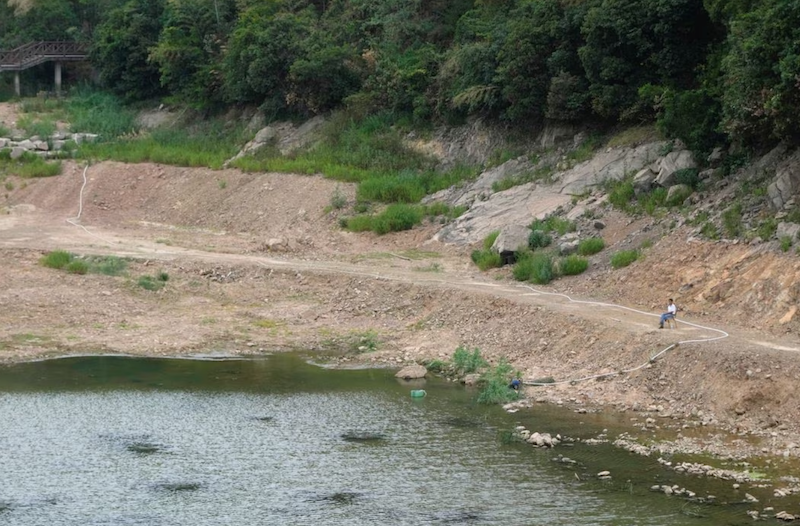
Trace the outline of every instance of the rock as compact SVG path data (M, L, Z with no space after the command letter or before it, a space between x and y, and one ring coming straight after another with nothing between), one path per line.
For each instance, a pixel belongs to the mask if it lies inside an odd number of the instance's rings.
M593 227L598 230L601 230L605 228L607 226L606 225L603 221L599 220L595 220L593 223Z
M571 125L551 121L546 123L544 130L542 131L537 140L540 147L544 149L551 148L557 144L571 138L574 144L575 140L581 140L578 136L582 134L575 135L575 128Z
M666 199L667 203L672 203L677 200L683 201L684 197L682 196L688 196L692 193L692 189L688 185L682 184L677 184L669 187L668 193Z
M49 145L46 141L42 141L40 140L35 142L34 143L34 149L40 151L49 151L50 149Z
M11 149L10 156L11 159L14 160L18 159L22 157L26 151L24 148L18 146Z
M418 364L414 364L403 368L395 374L395 377L405 379L407 380L412 379L417 379L424 378L427 373L427 369L423 366Z
M635 147L612 148L604 152L598 152L593 158L566 171L561 178L563 182L559 191L563 194L575 195L582 194L608 180L620 181L631 171L640 170L658 158L658 153L665 143L661 142L643 144Z
M0 149L4 149L4 148L8 147L8 146L10 142L8 139L4 138L0 138Z
M597 472L597 477L607 477L611 475L610 472L611 471L602 471L598 473Z
M580 244L580 239L564 239L558 243L557 248L559 254L564 255L568 255L573 254L577 251Z
M798 517L789 513L785 511L781 511L775 515L775 518L780 520L787 521L793 521L797 519Z
M663 187L671 187L675 182L675 173L681 170L686 169L696 168L697 164L695 161L691 152L687 150L669 152L661 161L659 173L656 179L656 183Z
M65 142L64 140L52 140L52 150L57 151L61 150L64 148Z
M778 210L782 209L786 204L800 189L800 149L797 152L780 162L776 168L776 174L773 182L768 185L767 192L772 206Z
M748 493L745 493L744 498L749 502L758 502L758 499L752 495Z
M639 171L634 177L633 180L634 193L637 197L650 191L657 176L657 174L648 166Z
M464 385L471 386L477 385L480 379L481 375L476 373L472 373L474 374L469 374L465 375L462 381Z
M776 230L776 234L777 239L781 239L787 236L793 242L798 239L798 233L800 233L800 224L783 222L779 222Z
M17 146L25 150L31 150L35 149L35 146L33 142L27 139L22 141L18 142Z
M721 147L715 147L707 158L708 164L714 166L718 164L722 160L724 156L724 149Z
M513 263L517 252L528 248L528 240L531 230L526 226L518 224L512 224L502 228L494 243L491 248L491 250L502 255L504 263Z

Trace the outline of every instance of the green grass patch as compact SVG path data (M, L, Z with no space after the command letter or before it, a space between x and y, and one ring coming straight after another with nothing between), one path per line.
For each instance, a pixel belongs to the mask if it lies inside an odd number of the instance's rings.
M360 215L342 219L341 221L344 227L351 231L356 232L373 231L379 235L383 235L392 232L397 232L411 229L416 225L421 223L425 213L424 207L418 205L402 204L391 204L384 211L376 215Z
M89 272L89 266L87 262L83 260L79 259L74 259L67 264L66 268L67 272L74 274L84 275Z
M477 265L480 270L485 271L494 268L498 268L502 266L502 258L500 254L489 250L476 250L471 253L471 260Z
M722 213L722 223L724 232L727 237L732 238L739 237L742 232L742 207L741 202L738 201Z
M484 250L490 250L493 246L497 238L499 237L500 231L493 231L483 239L482 245Z
M629 266L631 264L639 258L640 254L638 250L624 250L613 254L610 261L611 265L614 269L617 269Z
M610 137L607 143L607 147L621 147L634 145L661 139L662 138L655 125L650 125L634 126L623 130Z
M44 255L39 261L42 266L55 269L63 269L71 262L75 255L63 250L55 250Z
M157 276L144 275L140 276L137 281L137 285L142 288L149 291L158 291L164 287L169 278L165 272L160 272Z
M574 222L566 219L555 216L551 216L545 219L538 219L533 221L528 227L532 230L539 230L545 232L554 232L561 236L569 232L572 232L576 230L576 226Z
M517 260L512 272L515 279L519 281L527 281L539 284L546 284L553 280L556 276L552 255L542 252L524 252L518 255Z
M763 240L768 241L776 234L778 221L773 216L765 219L761 222L757 229L757 233L759 237Z
M634 200L635 194L632 180L623 180L625 181L611 182L607 184L608 198L613 207L623 211L629 211Z
M8 138L12 135L12 130L2 124L0 124L0 137L4 138Z
M138 131L135 112L121 103L115 96L109 93L87 89L80 89L67 99L64 104L64 109L72 132L81 132L97 134L103 139L108 140L123 136L130 136Z
M788 252L790 249L792 245L792 239L788 236L782 236L779 241L780 241L780 247L783 252Z
M585 256L592 255L602 251L605 247L604 239L596 237L585 239L580 241L578 247L578 254Z
M570 255L560 260L558 266L560 274L565 275L577 275L583 273L588 269L589 262L586 258L575 255Z
M61 174L62 168L61 161L47 161L35 154L30 152L26 152L19 158L13 161L10 157L10 149L0 150L0 175L16 175L23 178L50 177Z
M700 232L702 235L711 240L716 240L720 239L720 234L719 230L715 224L710 221L706 221L702 226Z
M55 119L50 116L41 117L35 117L26 113L18 118L16 126L25 131L28 136L38 136L43 140L51 136L57 129Z
M492 187L493 192L500 192L514 187L533 182L547 184L553 183L553 176L555 172L554 168L548 164L545 165L539 166L515 176L510 177L506 177L497 181L493 182Z

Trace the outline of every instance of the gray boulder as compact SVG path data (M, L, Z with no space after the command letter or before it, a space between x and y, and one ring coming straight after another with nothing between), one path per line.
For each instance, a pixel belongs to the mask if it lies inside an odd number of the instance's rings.
M427 369L423 365L414 364L403 368L395 374L395 377L405 379L407 380L424 378L427 373Z
M692 193L692 189L688 185L682 184L677 184L669 187L666 199L667 203L673 203L678 200L682 201Z
M767 192L773 207L778 210L782 209L789 201L800 189L800 149L778 164L775 179L767 186Z
M10 157L13 161L22 157L26 151L27 150L23 148L18 146L12 148L10 153Z
M651 168L649 165L641 170L634 176L633 181L634 192L637 197L650 191L656 179L657 175Z
M528 248L528 240L531 230L526 226L515 224L505 226L501 229L499 234L491 248L494 251L505 257L512 257L518 250Z
M697 164L695 161L691 152L687 150L669 152L661 161L659 173L656 179L656 183L663 187L669 187L675 184L675 176L676 172L685 169L697 168Z
M0 149L6 148L9 144L10 141L6 138L0 138Z
M793 241L793 242L798 239L798 233L800 233L800 224L784 222L781 222L777 224L776 235L777 239L781 239L787 237Z

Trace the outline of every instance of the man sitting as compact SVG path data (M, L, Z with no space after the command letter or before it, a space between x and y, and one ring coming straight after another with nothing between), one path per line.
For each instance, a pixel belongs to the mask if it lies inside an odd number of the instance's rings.
M663 329L665 321L669 319L674 320L677 310L677 306L673 303L673 299L671 297L668 301L668 306L667 311L661 315L660 320L659 328Z

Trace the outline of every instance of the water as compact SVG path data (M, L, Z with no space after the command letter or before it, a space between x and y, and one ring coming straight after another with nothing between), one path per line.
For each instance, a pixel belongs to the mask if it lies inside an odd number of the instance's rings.
M297 356L282 355L256 360L167 360L102 357L69 358L0 368L0 524L12 526L229 525L410 525L439 524L501 525L655 525L746 524L745 509L701 506L646 491L655 478L670 477L653 464L614 449L562 448L562 454L590 462L602 453L603 468L620 474L620 480L602 484L589 476L597 466L580 469L551 462L559 450L545 451L518 444L502 445L498 432L513 428L519 416L473 404L473 394L446 382L427 381L428 397L417 401L408 395L413 387L398 381L386 370L329 370L307 364ZM581 428L576 416L549 408L551 425ZM531 429L551 430L540 418Z

